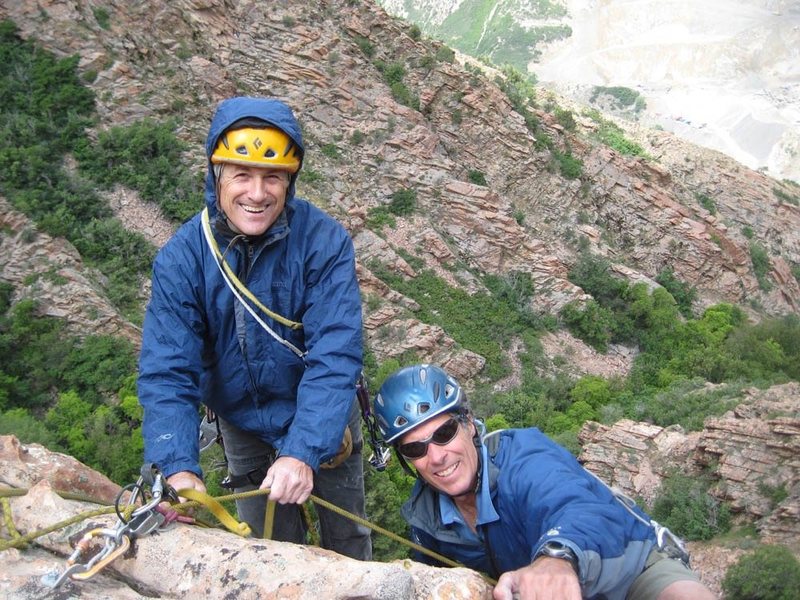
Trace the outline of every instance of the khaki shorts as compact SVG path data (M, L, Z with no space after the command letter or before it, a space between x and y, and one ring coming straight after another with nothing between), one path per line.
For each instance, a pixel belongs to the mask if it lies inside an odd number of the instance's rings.
M628 592L625 600L654 600L669 585L678 581L693 581L700 582L699 577L681 561L654 548L649 555L642 573L635 579Z

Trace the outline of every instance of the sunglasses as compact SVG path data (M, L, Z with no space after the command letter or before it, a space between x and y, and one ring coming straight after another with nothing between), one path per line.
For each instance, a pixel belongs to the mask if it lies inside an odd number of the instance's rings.
M427 452L429 444L432 443L441 446L448 444L456 437L459 427L459 422L457 418L450 418L441 425L426 439L398 445L398 452L405 458L411 460L416 460L425 456Z

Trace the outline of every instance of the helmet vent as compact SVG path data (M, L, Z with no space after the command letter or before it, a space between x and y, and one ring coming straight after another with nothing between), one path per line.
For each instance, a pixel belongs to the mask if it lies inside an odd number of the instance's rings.
M272 158L278 155L277 154L272 148L270 148L265 152L264 156L268 158Z
M428 403L419 403L417 406L417 410L418 414L424 414L428 412L432 406Z
M384 406L384 401L381 395L377 393L376 398L376 404L377 402L380 406Z
M452 396L455 391L455 387L449 383L445 385L445 398L449 399Z
M435 382L434 384L433 395L433 399L436 401L440 400L439 399L441 388L439 382Z
M422 367L419 371L420 382L422 386L424 386L426 382L427 376L427 370L423 368Z
M400 415L398 415L395 419L394 423L394 427L399 428L405 426L408 422L408 420L404 417Z
M240 155L246 156L249 154L245 145L241 145L236 147L235 152Z

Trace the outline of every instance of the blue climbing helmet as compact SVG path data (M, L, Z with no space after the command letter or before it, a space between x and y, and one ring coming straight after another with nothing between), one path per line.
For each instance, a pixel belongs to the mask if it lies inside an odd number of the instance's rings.
M463 412L466 408L466 400L464 392L458 383L440 367L427 364L419 364L399 369L388 377L380 388L374 400L374 412L383 438L386 443L395 443L402 435L426 421L445 412Z

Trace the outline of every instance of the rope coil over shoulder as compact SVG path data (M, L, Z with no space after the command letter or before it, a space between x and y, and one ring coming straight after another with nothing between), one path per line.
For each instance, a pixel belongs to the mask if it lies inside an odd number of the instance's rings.
M213 235L210 223L208 206L202 212L201 217L204 236L211 251L215 258L215 262L227 285L237 299L249 313L270 336L296 354L299 358L303 359L307 353L301 350L273 330L262 318L258 316L250 305L244 301L244 296L271 319L294 330L303 329L303 324L289 319L274 312L261 303L239 279L225 260Z

